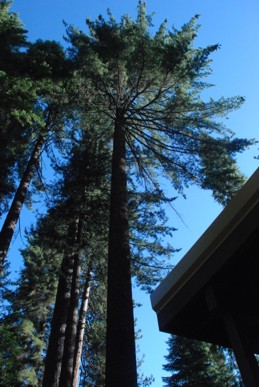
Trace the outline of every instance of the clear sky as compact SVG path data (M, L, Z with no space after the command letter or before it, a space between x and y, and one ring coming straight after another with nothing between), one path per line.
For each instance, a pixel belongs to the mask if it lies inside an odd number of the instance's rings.
M215 98L239 95L245 97L246 101L240 110L231 114L226 122L227 126L236 132L239 137L258 138L259 126L259 1L255 0L147 0L147 13L154 13L153 20L155 30L166 17L168 21L168 27L175 25L178 29L195 14L200 14L199 22L201 26L199 35L196 41L197 46L204 46L217 43L221 44L221 49L213 54L212 75L208 80L216 86L208 91L211 96ZM62 40L65 33L63 20L84 30L86 17L96 18L99 14L105 15L108 7L117 19L123 14L127 13L134 17L136 13L137 0L14 0L12 10L18 13L28 32L29 39L33 41L39 38L44 39ZM175 234L172 242L175 247L183 249L174 257L173 263L177 262L192 245L221 211L221 207L214 202L209 193L192 188L187 191L187 201L179 197L174 204L185 223L168 207L168 214L170 221L178 230ZM156 379L152 386L157 387L162 386L161 376L166 374L162 369L166 352L165 339L169 336L159 332L155 314L151 309L149 297L135 292L136 301L143 303L143 307L137 309L136 314L139 326L142 330L143 339L139 340L140 352L145 354L145 360L142 371L147 375L153 374ZM253 158L259 154L256 146L238 158L238 163L242 172L249 177L258 166L258 161ZM21 230L28 222L25 213L21 219ZM15 244L19 244L19 238L17 238Z

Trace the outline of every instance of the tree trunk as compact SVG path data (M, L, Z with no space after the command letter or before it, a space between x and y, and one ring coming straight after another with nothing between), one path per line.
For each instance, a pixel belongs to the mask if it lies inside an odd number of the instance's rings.
M71 387L73 379L74 360L75 356L76 343L76 339L78 323L78 306L79 298L80 276L80 267L79 254L77 254L74 261L73 276L72 281L71 292L71 296L70 303L68 311L68 316L63 355L61 372L59 386L62 387Z
M128 208L127 193L126 162L125 126L121 109L117 109L114 136L112 168L111 196L110 211L109 238L108 269L107 321L106 354L106 387L137 387L137 379L135 345L134 324L133 307L131 283L129 240Z
M29 186L35 170L36 164L39 158L40 154L44 141L44 136L40 135L36 143L29 161L23 175L19 185L8 213L0 234L0 271L3 266L14 232L15 228L21 212Z
M47 352L45 360L45 369L44 371L42 387L59 387L62 363L68 319L72 288L72 280L74 276L74 271L78 257L78 253L76 243L78 240L80 230L79 229L79 220L78 218L72 222L68 229L68 241L69 245L68 250L65 254L61 266L61 273L60 273L58 286L53 316L51 323L51 330Z
M68 312L71 294L71 283L75 257L75 253L66 254L62 262L55 304L51 326L51 332L50 334L48 348L45 360L45 367L42 387L55 387L59 386L59 382L61 370L62 360L64 349L65 335L67 323Z
M76 341L75 355L74 364L73 378L72 387L77 387L78 383L79 371L82 353L83 344L85 328L86 316L87 311L88 307L88 303L90 292L90 288L91 280L92 276L91 267L89 267L86 280L83 291L82 298L81 309L80 307L78 326Z

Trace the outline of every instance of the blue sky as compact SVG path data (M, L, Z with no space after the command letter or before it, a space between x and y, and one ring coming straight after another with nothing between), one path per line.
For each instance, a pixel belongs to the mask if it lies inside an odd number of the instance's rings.
M221 49L212 55L213 61L212 65L213 73L208 80L215 85L207 94L215 98L238 95L245 96L246 102L240 110L231 114L226 122L227 126L236 132L239 137L258 138L259 118L259 0L220 0L216 1L208 0L147 0L147 13L155 12L153 18L154 30L166 18L168 22L168 27L175 25L178 29L195 14L200 14L199 22L201 26L196 44L203 47L209 44L220 43ZM96 18L99 14L105 15L108 7L117 19L123 14L127 13L134 17L136 13L137 0L14 0L12 10L18 13L28 32L29 39L33 41L39 38L44 39L53 39L62 41L65 30L63 20L84 30L86 17ZM172 242L175 247L181 247L182 251L175 256L173 263L177 262L192 245L221 211L221 207L215 203L208 192L204 192L195 188L187 189L187 201L179 197L174 204L185 223L168 207L168 214L170 221L178 230L175 234ZM139 341L140 351L145 354L145 361L143 367L143 371L146 375L153 374L156 379L152 387L162 386L161 375L166 375L162 368L166 351L165 339L169 336L159 332L155 314L152 310L148 296L134 292L138 302L143 302L143 307L137 309L136 314L139 326L142 330L143 339ZM249 151L238 157L238 163L242 172L249 177L258 166L258 162L254 158L259 152L256 146ZM29 221L25 211L21 220L21 231ZM19 235L14 243L18 246L20 242Z

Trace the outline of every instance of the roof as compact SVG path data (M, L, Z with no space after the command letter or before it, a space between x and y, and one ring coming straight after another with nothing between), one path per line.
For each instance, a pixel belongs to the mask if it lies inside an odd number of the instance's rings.
M160 330L171 333L230 347L222 319L222 314L229 312L236 316L242 328L248 330L251 343L255 352L259 354L259 167L251 177L205 232L151 295L152 306L157 314Z

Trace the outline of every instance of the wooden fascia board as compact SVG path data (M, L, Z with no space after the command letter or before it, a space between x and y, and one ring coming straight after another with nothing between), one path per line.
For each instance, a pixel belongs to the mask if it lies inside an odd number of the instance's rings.
M151 301L153 309L158 313L163 309L178 292L192 279L205 263L209 263L210 259L223 243L232 233L259 201L259 167L251 177L237 194L198 240L171 272L160 284L151 295Z

